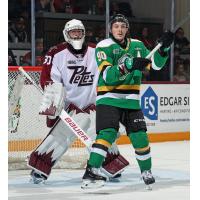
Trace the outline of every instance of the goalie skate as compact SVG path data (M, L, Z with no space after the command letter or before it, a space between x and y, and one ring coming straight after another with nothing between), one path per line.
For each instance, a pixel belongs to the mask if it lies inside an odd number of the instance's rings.
M81 188L84 189L98 188L103 187L107 179L108 178L100 174L100 170L96 168L93 168L89 166L87 166L87 167L82 179L83 179L83 182Z
M47 177L43 175L38 173L34 170L32 170L30 174L31 177L30 182L34 183L35 184L45 183L45 182L47 179Z

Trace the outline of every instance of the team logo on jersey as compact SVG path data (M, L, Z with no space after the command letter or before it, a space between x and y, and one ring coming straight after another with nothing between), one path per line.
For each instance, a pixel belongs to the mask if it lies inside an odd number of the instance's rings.
M119 54L120 53L120 49L113 49L113 54Z
M92 85L93 83L94 78L94 74L91 74L91 72L87 72L87 67L81 66L68 66L68 69L73 70L73 73L70 79L70 83L73 84L77 84L79 86L83 86Z
M157 120L158 118L158 97L151 87L148 87L148 88L144 93L141 99L141 104L142 110L144 114L148 119L153 120Z
M66 63L71 64L76 64L76 61L74 60L70 60Z

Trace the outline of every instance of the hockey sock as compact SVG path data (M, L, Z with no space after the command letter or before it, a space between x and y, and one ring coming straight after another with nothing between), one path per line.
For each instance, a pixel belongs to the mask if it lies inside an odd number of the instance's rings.
M136 132L131 132L129 135L129 137L133 146L135 149L135 153L136 159L140 168L141 172L145 171L146 170L150 170L152 165L151 161L151 157L149 143L148 137L146 132L144 131L140 131Z
M95 143L92 146L92 148L89 161L88 162L89 165L96 168L102 167L101 166L107 154L108 149L111 147L112 143L116 140L117 136L117 132L116 130L112 128L108 128L108 129L101 130L97 136L96 139Z

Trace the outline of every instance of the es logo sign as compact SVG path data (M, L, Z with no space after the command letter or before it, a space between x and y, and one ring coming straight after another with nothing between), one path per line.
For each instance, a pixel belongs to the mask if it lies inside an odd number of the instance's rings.
M149 87L145 92L142 97L141 100L141 104L142 110L144 114L148 119L153 120L157 120L158 118L158 97L155 93L151 87Z

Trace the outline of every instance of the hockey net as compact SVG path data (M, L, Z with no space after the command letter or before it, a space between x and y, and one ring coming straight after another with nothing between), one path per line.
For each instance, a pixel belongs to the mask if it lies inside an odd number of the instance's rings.
M9 170L23 169L27 169L27 157L37 146L46 136L50 129L46 127L46 117L38 114L39 106L42 95L27 79L24 80L22 86L20 86L16 87L16 80L20 78L21 80L20 73L17 67L8 67L8 92L9 90L8 98L9 100L8 105L10 109L13 104L13 94L20 94L17 90L21 87L21 93L17 101L16 106L14 105L13 111L9 112L8 139L8 158ZM57 163L54 168L83 168L87 162L88 156L88 152L81 141L77 139L63 156ZM41 67L24 67L24 69L32 78L39 85L39 80L41 69Z

